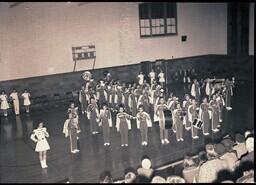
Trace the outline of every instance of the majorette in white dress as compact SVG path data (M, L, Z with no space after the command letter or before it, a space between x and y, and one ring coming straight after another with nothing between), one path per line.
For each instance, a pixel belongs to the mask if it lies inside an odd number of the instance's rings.
M24 99L24 105L27 106L31 104L30 99L30 93L24 93L21 95Z
M1 109L4 110L8 109L9 107L8 100L7 99L7 95L3 94L1 95L0 95Z
M49 133L47 132L46 128L42 127L44 128L38 128L33 130L33 132L31 136L31 139L36 142L37 142L36 146L35 151L38 152L46 151L50 149L50 147L46 139L46 137L49 137Z
M162 72L161 71L158 75L160 84L161 83L164 83L165 81L164 73Z

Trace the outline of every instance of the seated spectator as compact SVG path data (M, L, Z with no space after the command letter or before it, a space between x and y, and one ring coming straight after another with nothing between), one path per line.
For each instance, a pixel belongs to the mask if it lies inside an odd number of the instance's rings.
M246 162L246 161L254 163L254 138L252 137L248 137L246 140L246 146L248 153L241 157L240 163Z
M198 158L199 162L198 160L198 166L202 166L200 165L202 164L208 160L207 155L205 151L201 151L200 153L199 151Z
M252 132L248 130L246 132L245 130L244 136L246 140L247 138L251 133Z
M162 177L158 176L154 176L152 179L151 183L166 183L166 180Z
M171 176L167 177L167 178L166 182L169 183L175 183L173 184L178 183L186 183L185 179L184 179L181 177L175 175Z
M136 174L132 172L128 172L125 176L124 184L125 183L135 183L136 181Z
M243 154L247 153L247 151L245 143L245 138L241 133L240 135L239 133L235 135L235 142L236 142L234 146L233 147L233 151L234 149L237 153L237 158L240 159L242 155L245 155Z
M149 158L145 156L145 158L144 156L141 163L141 167L137 169L138 176L139 175L143 175L149 178L151 178L152 175L154 171L151 167L151 162Z
M240 162L236 162L238 161L236 150L235 152L233 149L234 142L230 139L225 139L220 142L222 143L225 148L225 152L221 157L220 155L220 159L222 159L226 161L228 165L228 169L231 171L234 171L237 165L238 167L239 163Z
M197 181L197 179L196 179L198 176L199 168L198 164L196 164L192 157L187 155L186 155L184 159L184 160L183 164L184 168L182 172L183 176L187 183L192 183Z
M100 175L100 183L113 183L113 181L111 173L108 171L103 171Z
M251 171L245 171L242 177L238 178L236 181L236 183L255 183L254 178L254 170L249 170Z
M217 179L217 175L219 171L227 169L227 165L225 161L217 157L221 154L224 154L225 150L225 148L223 145L219 145L217 144L215 148L213 144L208 144L205 146L208 158L208 161L207 161L201 165L199 169L198 182L201 183L210 183L216 180Z
M136 178L135 184L136 183L150 183L150 179L147 177L143 175L138 175Z

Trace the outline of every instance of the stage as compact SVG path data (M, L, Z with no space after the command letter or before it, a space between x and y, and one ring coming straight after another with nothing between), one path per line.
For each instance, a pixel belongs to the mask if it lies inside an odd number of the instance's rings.
M200 131L199 139L195 140L191 139L191 130L187 131L184 129L185 133L183 142L177 142L175 134L169 130L169 136L170 144L166 145L162 145L160 141L159 128L157 124L153 124L153 127L149 129L149 146L141 146L140 134L136 127L136 123L132 125L132 129L129 133L129 146L125 148L120 147L120 134L116 132L115 128L111 128L111 145L106 148L103 144L103 137L101 133L93 136L90 132L88 119L80 113L79 118L82 131L80 138L80 153L76 154L71 154L70 150L69 139L65 138L62 133L67 107L51 108L40 111L33 111L29 114L22 113L21 116L11 116L7 118L1 118L0 153L0 183L22 183L43 182L52 183L63 180L68 177L71 182L81 183L84 182L98 182L100 173L105 170L109 170L112 174L114 179L121 179L124 175L124 170L129 167L137 168L143 155L147 155L151 158L153 169L175 161L182 159L185 153L189 152L195 154L204 149L204 144L217 140L228 133L232 135L237 132L243 133L245 130L254 128L254 96L252 90L254 82L237 82L231 102L233 109L230 111L224 111L224 118L219 133L210 132L210 136L203 136L202 131ZM50 135L48 141L51 148L48 154L48 169L42 169L39 162L38 155L34 150L36 144L30 138L31 132L42 119ZM169 87L172 89L176 89L175 94L183 101L184 98L183 85Z

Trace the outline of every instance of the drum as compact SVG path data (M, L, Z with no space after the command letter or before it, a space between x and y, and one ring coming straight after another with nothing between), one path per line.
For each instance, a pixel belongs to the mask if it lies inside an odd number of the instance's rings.
M164 110L165 124L165 129L172 129L173 125L172 112L169 110Z
M192 123L195 128L200 129L202 128L202 124L203 124L202 120L198 119L194 119L193 123Z

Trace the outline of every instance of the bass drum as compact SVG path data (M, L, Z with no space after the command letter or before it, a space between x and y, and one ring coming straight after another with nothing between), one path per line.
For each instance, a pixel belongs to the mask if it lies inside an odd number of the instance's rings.
M169 110L164 110L165 122L165 129L172 129L173 125L172 112Z

